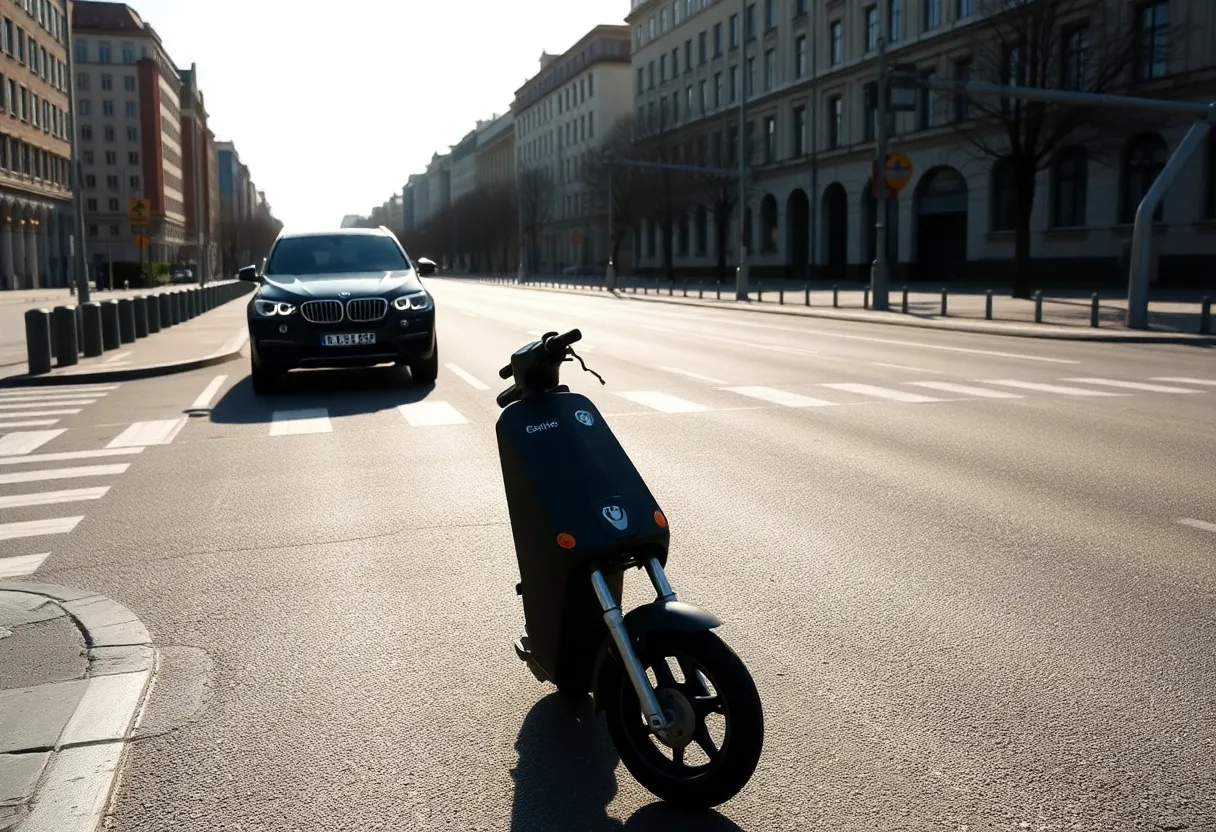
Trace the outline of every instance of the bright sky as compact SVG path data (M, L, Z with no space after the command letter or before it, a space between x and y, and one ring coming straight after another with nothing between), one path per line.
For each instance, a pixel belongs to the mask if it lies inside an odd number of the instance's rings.
M184 69L196 61L212 127L218 140L232 140L278 217L289 226L335 227L347 213L365 214L400 190L410 173L422 171L434 153L458 142L482 118L508 110L515 90L538 71L540 52L561 53L598 23L622 23L631 0L341 0L335 3L318 0L127 0L156 29L173 60Z

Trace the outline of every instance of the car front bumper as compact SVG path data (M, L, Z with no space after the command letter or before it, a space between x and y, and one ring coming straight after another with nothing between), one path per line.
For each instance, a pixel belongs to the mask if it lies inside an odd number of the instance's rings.
M252 354L259 367L272 371L284 371L300 368L357 367L388 363L412 364L431 358L435 348L434 310L401 312L391 308L386 317L374 323L354 323L347 321L334 324L309 323L298 312L294 315L262 317L251 313L248 320ZM376 343L340 346L325 346L322 337L329 334L357 334L374 333Z

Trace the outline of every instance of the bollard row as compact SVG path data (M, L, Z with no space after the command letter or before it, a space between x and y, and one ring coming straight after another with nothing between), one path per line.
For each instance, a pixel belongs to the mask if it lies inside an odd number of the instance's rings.
M41 375L51 372L53 367L69 367L78 364L80 358L94 358L194 318L252 291L253 284L233 280L124 298L96 301L78 305L60 305L51 310L41 308L28 310L24 317L29 375Z

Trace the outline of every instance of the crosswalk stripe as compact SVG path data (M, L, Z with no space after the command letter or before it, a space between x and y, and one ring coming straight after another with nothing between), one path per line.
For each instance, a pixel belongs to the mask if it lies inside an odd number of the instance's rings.
M23 577L34 573L41 565L49 555L49 553L41 553L6 557L0 558L0 579Z
M75 489L4 496L0 496L0 509L26 507L102 499L109 489L109 485L104 487Z
M939 398L866 384L856 383L828 383L818 385L826 388L905 403L928 403L944 401Z
M13 399L46 396L61 396L76 397L97 395L104 396L110 391L118 389L118 385L101 386L89 385L56 385L52 387L20 388L0 392L0 399Z
M27 455L65 432L65 429L56 429L39 431L17 432L0 437L0 456L6 456Z
M84 398L97 399L107 396L107 392L82 391L76 392L60 392L53 390L44 392L37 392L23 391L15 393L0 393L0 402L21 402L25 401L38 402L54 402L63 400Z
M1061 381L1081 383L1112 387L1122 389L1171 394L1199 394L1205 391L1179 387L1128 381L1098 378L1066 378Z
M760 386L744 386L740 387L725 387L724 390L755 399L787 407L799 408L804 407L814 407L833 406L837 403L825 400L793 393L773 388Z
M83 516L68 517L0 524L0 540L6 540L56 534L70 533L83 518Z
M1216 533L1216 523L1211 523L1204 521L1191 518L1181 518L1177 521L1183 525L1204 531Z
M656 391L632 391L616 393L617 395L636 404L664 413L679 413L706 412L713 409L702 404L668 394Z
M96 399L77 399L46 401L48 400L32 401L27 401L16 403L0 403L0 410L30 410L45 407L49 405L54 406L64 406L68 407L89 405L95 403Z
M1010 380L980 380L986 384L992 384L1061 395L1078 396L1125 396L1131 394L1118 393L1051 384Z
M127 447L123 448L111 448L95 450L31 454L0 458L0 465L24 464L65 461L130 455L137 454L143 451L144 447Z
M909 382L908 384L946 392L983 398L1006 399L1016 399L1025 398L1020 394L999 390L995 390L950 382L925 381L921 382Z
M1216 380L1184 377L1155 377L1151 380L1187 384L1194 384L1204 386L1216 386Z
M46 427L55 425L61 420L57 419L43 419L41 420L33 420L17 422L0 422L0 429L26 428L31 427Z
M451 372L460 378L475 390L483 391L491 389L486 384L454 363L447 363L446 366Z
M147 421L133 423L108 444L106 448L143 447L154 445L165 445L170 444L185 424L187 417L179 417L175 419Z
M729 382L680 368L668 366L660 366L659 369L672 373L680 375L700 381L719 386L727 386Z
M327 409L323 408L283 411L273 411L272 416L272 422L270 426L270 436L327 433L332 433L332 426Z
M32 471L26 471L8 474L0 474L0 485L63 479L69 479L100 476L113 476L122 474L130 467L130 463L88 466Z
M424 427L458 425L467 424L467 419L452 405L443 401L422 401L414 403L400 405L398 409L407 423L412 427Z
M58 410L30 411L18 413L4 414L0 412L0 420L7 419L38 417L52 416L75 415L81 413L80 409L62 409ZM10 423L0 421L0 428L14 426Z

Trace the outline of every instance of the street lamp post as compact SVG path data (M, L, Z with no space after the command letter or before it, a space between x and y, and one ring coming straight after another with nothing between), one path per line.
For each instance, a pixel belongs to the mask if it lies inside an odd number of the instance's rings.
M739 65L741 82L739 113L739 164L738 168L739 190L738 196L739 210L739 264L736 276L736 300L748 300L749 270L747 244L746 212L747 206L747 157L746 120L748 88L747 61L747 16L748 0L740 0L740 24L739 29L741 57Z
M77 116L76 90L74 66L74 43L72 33L72 16L70 10L66 17L66 46L70 140L70 185L73 195L74 232L72 240L73 267L78 303L89 303L90 295L85 246L85 233L82 166L79 149L79 126Z

